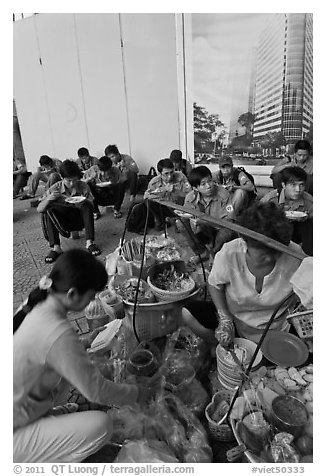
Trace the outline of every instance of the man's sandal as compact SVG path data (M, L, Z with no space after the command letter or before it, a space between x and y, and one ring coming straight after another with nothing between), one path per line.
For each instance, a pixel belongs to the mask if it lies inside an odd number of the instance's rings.
M93 243L87 247L87 249L93 256L97 256L101 254L101 251L95 243Z
M45 262L50 264L55 262L57 259L62 253L56 252L55 250L51 250L47 256L45 258Z

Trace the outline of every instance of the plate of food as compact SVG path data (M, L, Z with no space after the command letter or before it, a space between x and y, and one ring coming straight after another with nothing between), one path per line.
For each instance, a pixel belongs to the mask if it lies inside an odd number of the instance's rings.
M112 185L112 181L104 181L106 182L102 182L96 183L96 186L101 188L110 186Z
M172 238L166 237L163 235L160 236L156 235L150 235L146 237L146 241L145 244L146 248L150 248L157 249L165 247L174 243L174 241ZM141 240L142 242L142 237Z
M309 350L305 343L298 337L287 332L269 330L262 344L261 349L262 352L265 357L272 362L280 366L287 367L296 367L305 363L309 355Z
M132 277L126 278L121 275L117 275L113 282L113 287L116 293L121 297L124 302L130 303L134 303L136 298L138 281L138 277ZM137 298L137 302L141 304L146 303L152 303L156 300L147 282L141 279L139 283L139 288Z
M72 197L67 197L65 200L67 203L74 204L80 203L87 199L83 196L70 196Z
M161 249L157 252L156 256L159 261L169 261L180 260L181 258L181 254L179 250L174 246L173 245L169 245Z
M287 210L289 211L285 211L285 214L288 219L293 220L303 219L307 217L309 215L305 212L296 210Z
M189 213L175 209L174 212L175 214L181 218L193 218L193 215Z

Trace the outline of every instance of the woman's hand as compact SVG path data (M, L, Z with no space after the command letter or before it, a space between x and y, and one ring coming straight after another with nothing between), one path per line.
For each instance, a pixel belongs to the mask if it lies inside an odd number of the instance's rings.
M221 318L218 326L215 330L215 336L219 343L222 347L227 348L231 346L233 342L234 338L234 327L233 322L229 319L225 319Z

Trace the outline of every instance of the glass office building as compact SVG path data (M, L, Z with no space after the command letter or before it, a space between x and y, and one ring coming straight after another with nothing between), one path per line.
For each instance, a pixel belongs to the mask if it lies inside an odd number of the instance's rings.
M257 55L257 69L255 90L254 107L255 120L253 135L254 142L258 145L266 134L281 132L289 145L304 137L309 132L313 119L313 68L312 64L313 52L312 42L313 38L312 14L290 14L274 14L269 20L259 39Z

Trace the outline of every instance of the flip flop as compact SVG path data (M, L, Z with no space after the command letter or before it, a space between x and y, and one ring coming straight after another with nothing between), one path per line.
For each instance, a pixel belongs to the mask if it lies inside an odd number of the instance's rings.
M52 263L56 261L57 259L62 253L59 253L53 250L51 250L47 256L45 258L45 262L48 263Z
M87 247L87 249L93 256L97 256L101 254L101 251L95 243L92 243L91 245Z

